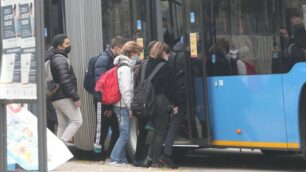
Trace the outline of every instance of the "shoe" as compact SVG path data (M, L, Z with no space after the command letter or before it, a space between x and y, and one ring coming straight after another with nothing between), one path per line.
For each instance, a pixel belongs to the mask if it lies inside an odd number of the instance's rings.
M145 167L149 168L151 166L152 162L153 162L151 158L146 158L143 163L142 163L140 167Z
M175 164L170 156L168 156L162 155L159 160L160 163L163 164L164 167L173 169L177 169L179 166Z
M152 163L150 167L155 168L163 168L165 166L161 163L159 162L157 163Z
M140 160L134 160L133 163L134 166L137 167L141 167L142 165L143 163L144 165L144 161Z

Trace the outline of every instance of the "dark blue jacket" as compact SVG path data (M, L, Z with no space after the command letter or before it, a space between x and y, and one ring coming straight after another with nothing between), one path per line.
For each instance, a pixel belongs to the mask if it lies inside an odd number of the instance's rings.
M114 67L113 63L114 59L114 56L111 50L110 49L106 49L100 56L97 60L95 64L94 70L95 72L95 78L96 82L98 81L101 75L113 67ZM101 102L101 96L100 92L96 92L95 91L94 96L96 100ZM107 110L112 110L112 106L110 105L102 105L102 109Z
M95 64L94 70L95 72L95 80L98 81L101 75L102 74L113 67L114 67L113 63L114 59L114 56L110 49L108 49L104 51L97 60Z

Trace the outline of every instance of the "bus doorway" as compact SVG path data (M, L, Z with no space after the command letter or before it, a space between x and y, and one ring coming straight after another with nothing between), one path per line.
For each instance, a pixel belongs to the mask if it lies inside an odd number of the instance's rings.
M174 60L169 60L170 66L180 70L175 70L179 93L180 98L183 100L180 108L185 118L184 122L182 124L176 141L174 146L187 147L206 147L210 145L209 115L208 108L206 80L206 73L204 59L205 50L204 43L204 34L205 30L203 27L204 14L202 10L204 1L200 0L192 0L188 1L178 0L160 0L160 4L157 3L156 13L161 14L160 19L156 19L161 23L156 24L162 32L156 36L169 45L173 51Z
M160 0L146 2L150 5L144 6L146 13L141 13L142 15L136 10L132 10L134 24L137 28L137 20L142 17L142 28L143 30L145 25L145 32L143 32L145 50L146 52L148 43L155 40L159 41L163 41L168 44L175 54L181 53L183 58L182 65L182 73L178 76L183 83L179 88L181 93L180 98L184 100L184 104L180 107L183 112L184 120L181 125L175 142L173 146L181 149L175 149L174 153L176 153L181 157L186 154L188 149L195 149L201 147L209 147L211 138L210 136L208 104L207 97L207 82L205 66L205 57L204 36L205 30L203 27L204 14L202 10L204 3L202 0L191 0L187 1L181 0ZM131 132L129 144L129 154L132 158L135 153L136 147L147 139L140 139L139 135L137 139L138 127L137 122L133 121L131 127ZM148 17L144 18L144 16L149 14L153 17ZM146 20L144 25L144 19Z

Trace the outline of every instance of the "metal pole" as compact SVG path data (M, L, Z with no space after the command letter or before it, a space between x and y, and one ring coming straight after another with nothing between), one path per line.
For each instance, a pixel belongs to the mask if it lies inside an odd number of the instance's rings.
M7 130L6 125L6 107L4 103L2 104L1 102L0 107L0 171L3 172L7 172L7 139L6 134Z
M38 147L39 147L38 151L39 155L38 154L39 160L39 171L42 172L47 172L47 152L46 129L46 99L44 91L44 84L43 86L44 80L44 32L43 34L44 28L44 1L40 0L35 0L35 21L36 45L37 79L37 106L38 128Z
M0 171L3 172L7 172L7 139L6 135L7 130L6 117L6 107L4 102L0 102ZM0 42L1 40L0 47L1 52L2 52L2 29L3 29L1 25L0 32ZM2 23L2 12L0 14L0 23ZM0 0L0 8L2 8L1 3L2 1ZM2 53L1 54L0 62L2 58ZM1 66L0 68L1 70ZM1 11L3 10L0 10Z

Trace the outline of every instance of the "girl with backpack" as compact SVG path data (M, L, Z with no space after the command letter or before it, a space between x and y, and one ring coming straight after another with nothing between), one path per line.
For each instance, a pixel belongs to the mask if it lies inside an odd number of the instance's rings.
M113 149L110 157L111 159L111 164L126 164L127 162L126 152L125 148L129 138L130 128L130 118L132 118L131 105L133 94L134 83L133 76L133 68L139 59L140 54L142 51L142 47L137 44L135 41L130 41L123 45L122 51L122 55L117 56L114 61L114 66L120 66L117 71L119 90L121 94L121 100L114 104L114 110L116 115L117 115L119 127L120 134L118 139Z
M153 114L150 118L154 128L154 136L150 146L150 149L146 158L142 166L150 167L148 166L156 167L160 167L159 159L162 150L162 146L164 139L165 130L167 126L169 117L168 114L168 107L169 101L173 106L174 111L178 111L177 104L178 106L178 98L177 91L174 78L175 77L168 63L164 58L164 43L157 41L152 47L149 53L150 57L141 65L140 70L135 83L140 83L142 73L144 72L144 78L148 79L151 74L155 73L155 69L162 65L154 76L151 81L154 89L155 97L155 106Z

